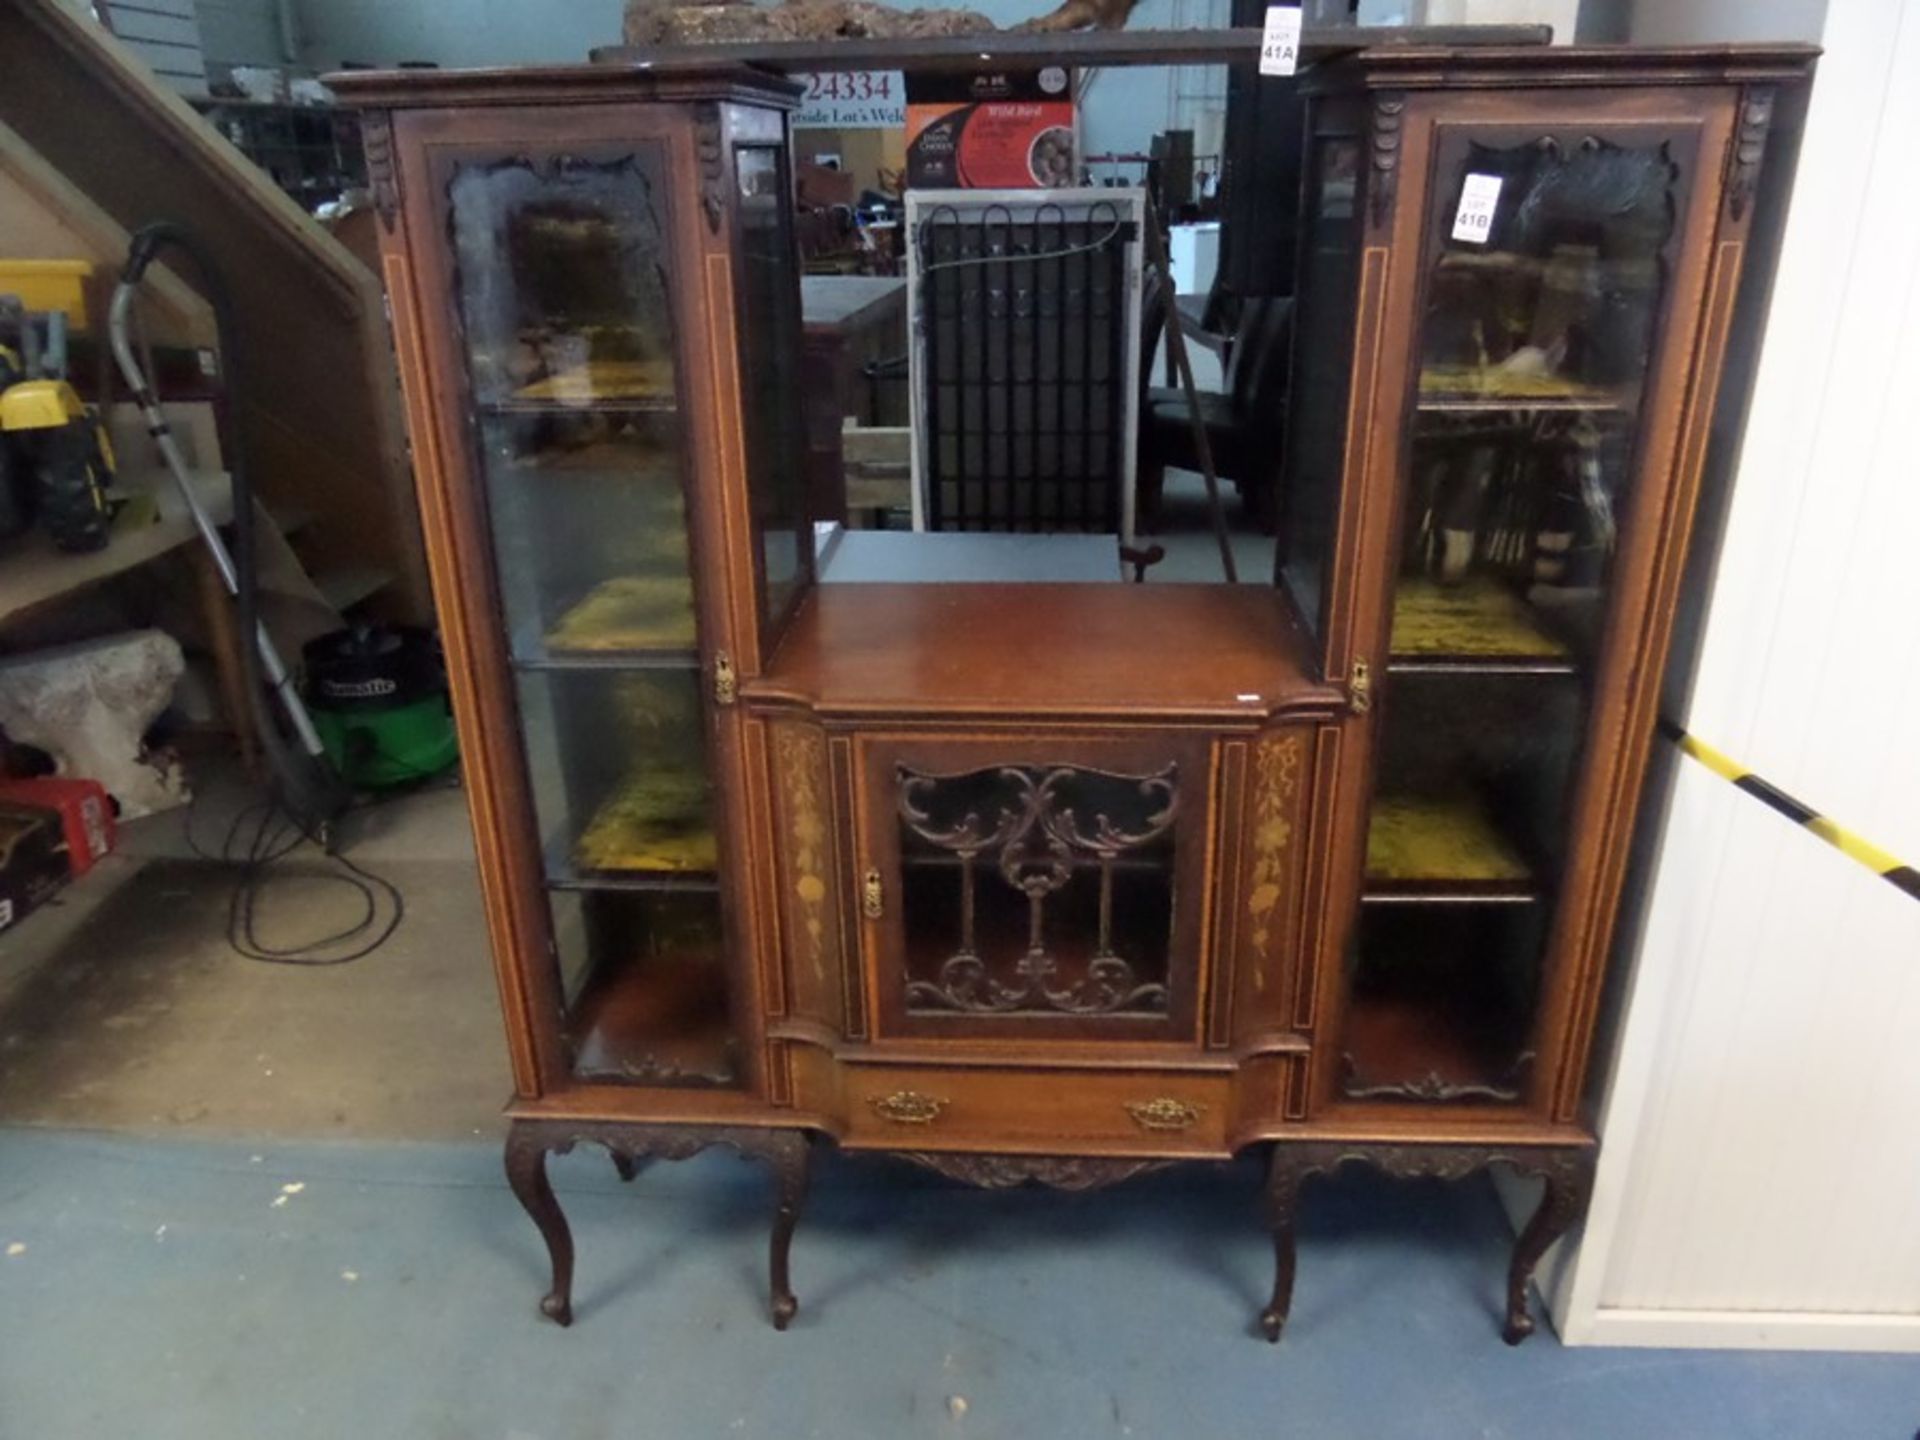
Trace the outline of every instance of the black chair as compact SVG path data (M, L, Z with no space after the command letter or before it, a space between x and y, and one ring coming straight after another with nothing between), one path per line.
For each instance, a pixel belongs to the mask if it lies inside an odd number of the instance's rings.
M1279 455L1283 447L1293 301L1288 297L1252 297L1244 300L1224 378L1225 391L1197 391L1196 400L1218 479L1235 484L1249 513L1264 530L1272 526ZM1200 470L1192 414L1182 388L1148 388L1142 408L1138 494L1141 528L1150 529L1158 522L1166 467Z

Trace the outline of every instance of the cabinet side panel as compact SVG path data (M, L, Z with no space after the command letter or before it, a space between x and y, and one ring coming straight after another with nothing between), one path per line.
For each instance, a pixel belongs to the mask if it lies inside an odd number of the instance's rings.
M1340 724L1321 725L1315 729L1309 820L1310 847L1302 871L1302 919L1299 934L1293 1022L1294 1029L1311 1037L1317 1030L1321 992L1328 978L1337 979L1339 967L1325 956L1325 935L1329 922L1328 901L1336 871L1335 854L1328 840L1335 833L1343 728Z
M444 462L442 389L433 383L423 353L420 314L407 247L405 218L383 241L383 273L389 299L397 359L413 445L413 461L431 582L445 651L483 903L503 1009L516 1095L537 1099L556 1059L541 1053L540 1035L554 1033L553 999L530 982L524 947L541 945L538 922L528 915L504 858L516 843L500 810L496 789L504 772L518 772L510 735L499 734L499 712L483 694L478 677L478 638L492 622L490 606L471 594L472 562L462 560L463 539L454 520L453 479Z
M840 903L845 887L839 863L831 797L832 783L825 733L815 725L782 722L770 726L769 760L773 785L774 877L777 885L787 1012L845 1034L845 971Z
M857 937L853 882L855 857L858 852L853 746L851 739L836 734L829 742L831 762L832 830L836 871L843 879L830 893L841 943L841 966L839 974L844 1032L850 1040L864 1039L868 1031L866 993L857 942L849 944L849 937Z
M1236 993L1241 982L1237 963L1239 924L1237 900L1241 892L1242 811L1246 789L1248 743L1236 739L1219 746L1220 792L1215 877L1213 888L1216 984L1211 994L1208 1043L1211 1048L1223 1048L1231 1041Z
M1313 742L1310 729L1300 726L1269 730L1248 746L1236 870L1219 881L1232 896L1235 945L1232 985L1235 996L1233 1038L1243 1044L1292 1029L1296 977L1300 969L1302 886L1309 846L1306 806L1312 792Z
M1649 565L1648 602L1631 643L1640 658L1622 699L1622 749L1612 774L1596 778L1594 805L1606 844L1595 877L1589 911L1578 931L1575 968L1566 987L1564 1017L1548 1016L1567 1035L1554 1083L1553 1118L1568 1121L1578 1118L1598 1007L1629 855L1629 845L1645 780L1654 723L1673 627L1743 264L1751 207L1715 174L1704 175L1697 204L1707 214L1718 214L1694 341L1680 392L1670 487L1659 521L1660 541ZM1718 137L1733 167L1744 163L1729 143L1736 96L1728 91Z

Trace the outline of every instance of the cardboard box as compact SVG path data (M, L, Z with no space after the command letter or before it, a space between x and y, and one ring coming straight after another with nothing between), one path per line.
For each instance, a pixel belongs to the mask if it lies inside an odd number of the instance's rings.
M69 878L69 866L59 811L11 802L0 802L0 934L6 931L58 891Z
M907 85L907 182L910 187L995 189L1054 188L1074 185L1077 171L1074 137L1075 111L1069 72L1059 66L1036 71L909 75Z

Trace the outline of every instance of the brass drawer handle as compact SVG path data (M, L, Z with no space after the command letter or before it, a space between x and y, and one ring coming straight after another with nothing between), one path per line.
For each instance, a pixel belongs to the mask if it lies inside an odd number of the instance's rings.
M1204 1110L1203 1106L1170 1097L1159 1097L1143 1102L1127 1102L1125 1108L1137 1126L1143 1130L1164 1131L1180 1131L1188 1129L1197 1123Z
M888 1095L868 1097L868 1104L881 1118L897 1124L923 1125L932 1123L948 1105L945 1100L912 1091L898 1091Z
M880 873L877 869L869 869L864 875L862 889L862 900L863 912L868 919L881 919L884 911L882 880Z

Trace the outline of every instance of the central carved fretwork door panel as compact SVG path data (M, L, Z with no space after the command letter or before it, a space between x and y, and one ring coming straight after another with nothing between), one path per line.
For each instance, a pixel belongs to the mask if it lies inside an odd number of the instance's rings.
M1075 736L1049 741L886 740L864 746L866 791L862 906L867 922L870 975L883 1032L1013 1039L1076 1035L1179 1042L1195 1037L1205 851L1211 797L1207 747L1182 737L1111 739Z

